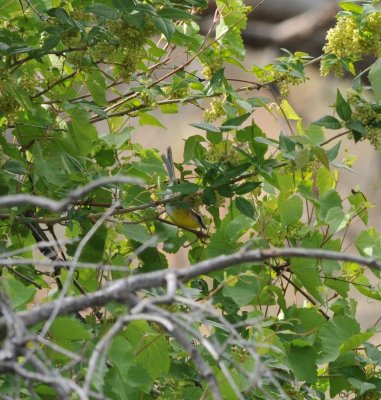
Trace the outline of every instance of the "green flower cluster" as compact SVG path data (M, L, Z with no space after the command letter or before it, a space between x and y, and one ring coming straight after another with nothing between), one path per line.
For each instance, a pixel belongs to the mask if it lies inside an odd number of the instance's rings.
M324 77L331 71L339 76L343 74L344 65L353 62L361 60L364 56L369 55L381 56L381 13L375 12L364 16L347 15L339 16L336 26L327 32L326 43L323 49L324 54L332 56L324 58L321 64L321 73Z
M26 74L19 78L19 79L17 83L25 90L27 91L29 95L33 96L34 95L38 92L37 88L39 83L36 76L33 76Z
M274 69L272 74L270 80L275 82L277 83L282 97L286 97L289 95L290 85L296 86L302 83L306 80L305 78L301 79L300 77L296 77L292 75L291 74L292 69L285 71L281 71Z
M0 93L0 116L7 116L7 118L9 118L13 116L20 108L20 106L18 102L17 102L12 94L5 90L1 90Z
M348 92L347 99L348 103L352 110L352 119L360 122L367 129L367 135L363 138L370 141L374 148L381 151L381 113L380 115L381 110L377 110L374 105L370 103L356 91L352 90Z
M224 59L223 56L219 50L217 49L216 51L206 52L200 55L200 60L202 64L204 67L202 71L202 73L206 80L210 80L216 72L223 68Z
M164 86L166 87L162 87L162 91L163 91L167 99L183 99L189 95L190 91L189 86L184 87L180 87L174 90L172 86Z
M71 30L71 31L64 32L61 37L61 40L63 44L64 44L66 48L74 48L81 47L84 45L83 44L80 31Z
M132 73L136 71L138 63L141 61L145 54L144 45L147 39L151 37L157 32L151 17L146 16L142 28L140 29L130 24L126 21L122 19L109 21L107 23L107 27L109 31L116 40L116 43L111 43L104 41L97 43L91 50L91 56L94 62L102 62L117 65L119 70L120 77L126 82L128 82Z
M19 104L10 90L11 86L15 85L9 73L5 68L3 64L0 67L0 117L5 116L8 118L12 118L16 112L21 108Z
M223 102L221 99L217 98L216 99L212 100L210 104L210 108L205 110L203 117L204 121L210 123L215 121L220 117L227 114L223 106Z
M289 93L289 86L292 85L296 86L306 81L306 77L304 73L304 64L308 55L302 52L297 52L294 54L287 52L288 55L277 58L275 64L270 64L262 68L256 66L252 67L260 82L267 84L270 83L276 83L278 86L282 96L286 98Z

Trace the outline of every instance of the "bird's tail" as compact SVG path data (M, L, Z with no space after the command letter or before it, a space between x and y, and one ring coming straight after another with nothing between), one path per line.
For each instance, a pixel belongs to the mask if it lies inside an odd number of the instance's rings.
M167 149L167 153L165 156L163 153L162 158L166 168L170 183L173 185L175 182L175 174L173 160L172 152L171 147L168 147Z

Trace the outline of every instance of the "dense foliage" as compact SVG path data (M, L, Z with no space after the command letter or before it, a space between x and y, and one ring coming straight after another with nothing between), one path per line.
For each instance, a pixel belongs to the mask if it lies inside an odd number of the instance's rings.
M353 158L338 160L341 136L367 141L381 149L381 64L378 60L362 72L357 65L364 57L380 55L381 9L378 1L342 1L336 24L328 33L323 55L316 60L304 53L285 52L271 65L243 67L245 52L241 36L249 13L256 13L241 0L218 0L214 23L204 35L198 25L207 0L67 0L11 0L0 3L0 190L1 308L0 391L2 398L216 399L220 389L223 399L320 399L353 396L358 399L379 399L381 391L381 351L368 341L377 333L376 320L361 330L356 313L355 291L366 300L381 301L380 287L370 285L369 275L379 278L381 255L381 236L368 222L368 209L373 205L356 188L343 195L336 190L342 168L352 170ZM184 103L203 108L203 120L193 121L194 133L184 143L183 162L175 165L179 182L171 186L159 151L138 144L141 125L163 127L158 110L165 114L181 114ZM289 86L306 82L308 71L320 61L322 73L353 74L352 85L345 94L338 91L333 112L315 121L303 121L287 101ZM190 200L209 229L201 232L178 228L163 213L169 194L181 201ZM167 258L185 249L191 264L201 275L172 281L172 274L151 285L152 274L174 265ZM324 251L346 252L345 239L356 219L364 225L350 250L357 255L376 258L372 268L359 264L358 259L325 257ZM247 251L279 248L322 249L322 257L292 257L284 255L244 258ZM262 108L283 120L279 138L273 139L255 123L255 111ZM223 68L227 63L252 74L252 81L233 82ZM121 296L105 291L110 284L145 281ZM236 260L208 269L208 259L236 253ZM17 194L29 194L52 199L39 203ZM40 303L57 305L53 313L42 313ZM95 181L99 183L80 193L72 191ZM62 307L66 295L74 306ZM53 202L67 198L69 206ZM28 319L34 309L41 317ZM136 180L119 180L120 175ZM218 387L213 389L213 375Z

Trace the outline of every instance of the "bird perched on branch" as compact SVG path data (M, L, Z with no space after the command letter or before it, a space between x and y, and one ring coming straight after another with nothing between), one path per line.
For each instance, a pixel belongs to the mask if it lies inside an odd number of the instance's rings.
M207 229L200 215L192 209L191 204L187 200L177 198L172 200L165 204L165 208L168 216L177 226L187 229L195 230L198 229ZM168 147L166 155L162 154L162 158L166 168L167 172L169 178L170 186L176 185L175 173L174 168L172 152L171 147ZM164 197L169 198L169 194Z

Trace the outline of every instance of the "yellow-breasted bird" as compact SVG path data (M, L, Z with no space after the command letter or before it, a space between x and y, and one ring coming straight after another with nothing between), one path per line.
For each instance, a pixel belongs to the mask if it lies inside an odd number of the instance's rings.
M173 199L165 205L166 212L170 219L178 226L187 229L192 229L194 230L199 229L208 229L203 222L201 217L198 213L193 210L191 206L187 201L178 199ZM172 153L171 147L168 147L167 151L167 155L161 155L165 165L171 186L176 184ZM168 198L168 195L165 197Z

